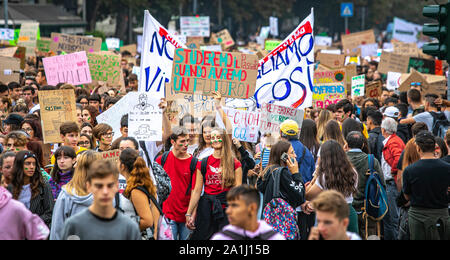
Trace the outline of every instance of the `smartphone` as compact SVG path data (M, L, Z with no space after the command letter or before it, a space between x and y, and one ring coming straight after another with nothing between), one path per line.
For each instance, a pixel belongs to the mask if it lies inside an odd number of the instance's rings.
M285 152L282 154L280 159L285 162L287 163L288 159L289 159L289 155ZM291 159L291 162L294 163L295 163L294 159Z

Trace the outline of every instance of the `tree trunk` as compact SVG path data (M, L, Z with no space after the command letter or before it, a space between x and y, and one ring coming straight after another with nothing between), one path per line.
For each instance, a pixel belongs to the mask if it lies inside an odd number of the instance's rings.
M88 27L87 30L91 32L95 30L97 19L97 14L102 0L86 0L87 18Z

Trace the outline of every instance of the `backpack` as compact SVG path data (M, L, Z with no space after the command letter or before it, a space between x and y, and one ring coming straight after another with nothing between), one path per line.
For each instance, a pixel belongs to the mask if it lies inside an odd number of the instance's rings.
M366 221L366 235L367 237L368 218L369 218L377 222L378 236L381 237L381 232L380 223L388 211L388 205L387 194L385 190L382 185L382 182L378 174L374 168L374 163L375 159L373 154L368 154L368 161L369 167L367 175L369 175L366 183L365 192L365 196L364 205L362 208L363 213L363 217Z
M187 189L185 195L188 196L192 188L192 182L193 176L196 171L197 164L198 162L198 158L194 157L193 157L190 164L190 171L191 175L190 176L190 181ZM165 151L161 158L161 166L164 167L166 161L170 152L171 151Z
M157 225L157 236L156 240L174 240L171 225L169 224L169 220L167 219L163 213L162 209L155 198L147 191L147 189L141 186L139 186L135 188L145 193L149 200L149 202L150 206L152 201L155 206L156 206L160 214ZM153 229L154 231L154 226Z
M170 178L162 166L155 162L153 162L150 158L144 142L140 141L139 143L141 147L145 154L145 155L150 168L151 166L154 175L157 188L157 196L159 204L160 205L164 204L163 203L168 197L172 189L171 181Z
M273 236L277 234L277 232L273 230L270 230L266 232L259 234L259 235L252 238L247 236L244 236L235 232L228 230L223 230L218 233L221 234L222 234L231 238L234 240L267 240Z
M273 180L273 197L271 201L265 206L263 214L265 221L277 232L281 234L288 240L299 240L299 229L297 223L297 213L295 209L286 201L282 197L280 190L281 173L284 167L279 167L271 173Z
M433 112L429 112L433 118L433 126L432 131L433 135L445 139L445 137L446 133L450 126L450 122L448 120L444 112L439 113Z

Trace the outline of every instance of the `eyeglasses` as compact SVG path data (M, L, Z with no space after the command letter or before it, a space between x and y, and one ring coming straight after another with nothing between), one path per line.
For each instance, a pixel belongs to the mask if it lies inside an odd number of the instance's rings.
M23 128L21 129L27 133L30 133L34 130L31 128Z
M413 82L409 84L412 86L421 86L421 82Z
M114 132L110 132L112 133L107 133L102 136L107 137L109 137L107 138L114 136Z
M88 141L82 141L78 142L78 145L88 145L91 143Z

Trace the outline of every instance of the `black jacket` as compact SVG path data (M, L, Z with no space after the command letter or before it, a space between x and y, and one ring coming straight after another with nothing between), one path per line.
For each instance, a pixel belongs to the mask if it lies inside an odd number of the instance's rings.
M250 156L249 152L242 146L237 150L240 152L241 156L242 172L242 184L247 184L247 179L248 171L254 168L256 164L255 163L254 159Z
M304 184L300 173L292 174L285 166L281 172L280 171L281 176L280 185L280 191L283 199L287 201L294 209L301 205L305 202L305 191ZM274 184L272 175L275 169L279 167L271 167L265 175L263 180L262 178L258 179L257 186L259 191L264 194L263 201L263 209L273 198L273 194Z
M369 131L369 137L368 142L371 154L374 154L375 158L380 162L381 162L383 145L384 138L381 132L381 126Z

